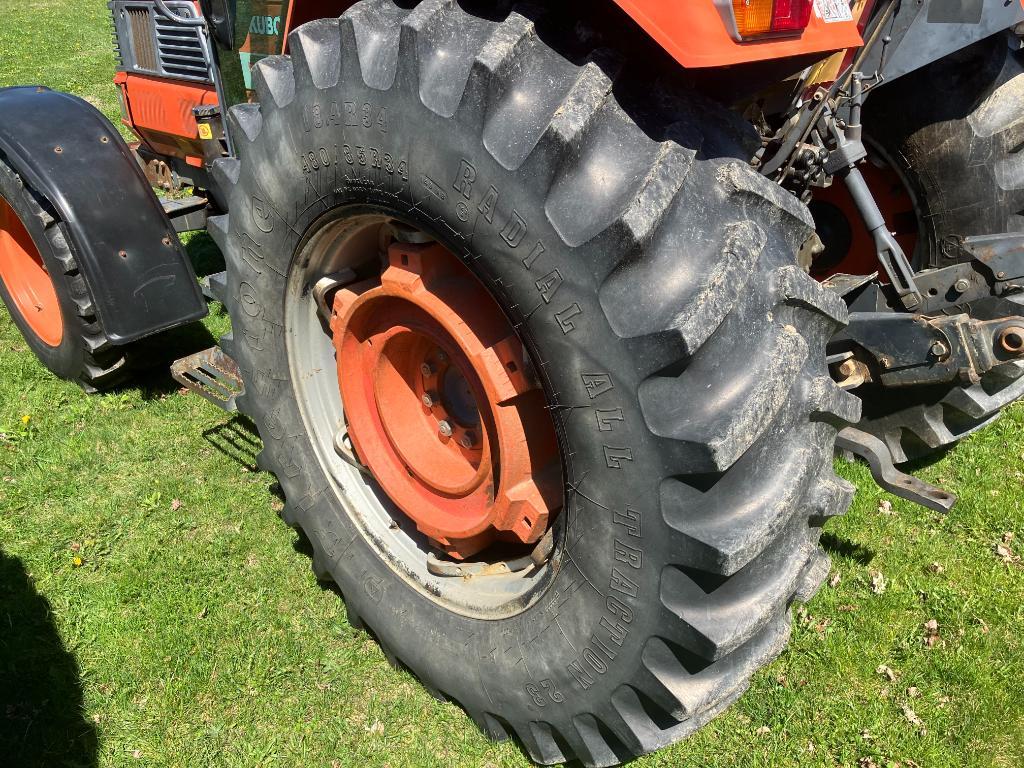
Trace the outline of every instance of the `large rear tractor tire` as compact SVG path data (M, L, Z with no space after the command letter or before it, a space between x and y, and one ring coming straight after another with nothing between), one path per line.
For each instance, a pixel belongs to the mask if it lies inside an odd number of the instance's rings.
M225 348L238 362L247 390L239 406L253 418L265 443L260 464L277 475L287 499L283 517L309 537L317 575L340 586L352 624L372 631L391 660L412 670L432 693L457 701L491 738L517 737L535 762L610 765L674 742L704 724L742 694L755 670L779 654L789 635L790 603L812 596L829 569L818 543L821 524L844 511L854 490L831 470L836 429L859 416L859 401L835 387L825 368L825 343L847 317L843 303L800 270L795 254L814 230L807 209L744 163L742 121L683 92L653 92L649 73L621 68L613 51L564 47L560 20L491 10L481 16L455 0L363 0L338 19L314 21L290 33L290 57L264 58L252 72L258 103L234 107L229 118L239 155L214 166L231 211L209 224L228 261L226 302L234 328ZM446 487L476 472L484 486ZM471 530L458 519L491 521Z
M1024 231L1024 81L1024 57L1017 38L1000 35L981 42L879 89L867 102L864 121L866 134L882 149L902 177L917 211L917 247L912 259L919 268L949 266L958 258L958 242L969 236ZM920 388L904 391L858 389L865 405L861 427L886 441L896 461L907 461L954 443L997 418L1002 408L1024 395L1024 364L1012 361L986 373L978 384Z
M0 156L0 296L29 346L46 368L59 377L75 381L90 392L111 387L124 380L128 370L124 348L110 344L96 314L89 289L79 271L75 255L54 207L31 187Z

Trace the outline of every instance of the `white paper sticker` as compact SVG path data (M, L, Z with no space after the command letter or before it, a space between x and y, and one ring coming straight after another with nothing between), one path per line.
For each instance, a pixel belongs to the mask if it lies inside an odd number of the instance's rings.
M826 23L848 22L853 20L852 12L848 0L814 0L814 8L816 15Z

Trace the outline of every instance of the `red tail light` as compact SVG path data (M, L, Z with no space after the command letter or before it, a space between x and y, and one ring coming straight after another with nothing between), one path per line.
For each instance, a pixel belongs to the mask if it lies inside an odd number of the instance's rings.
M803 31L809 23L813 0L732 0L733 15L737 36L743 40L764 35L796 34Z
M773 15L772 32L779 32L800 31L807 27L812 9L812 0L775 0Z

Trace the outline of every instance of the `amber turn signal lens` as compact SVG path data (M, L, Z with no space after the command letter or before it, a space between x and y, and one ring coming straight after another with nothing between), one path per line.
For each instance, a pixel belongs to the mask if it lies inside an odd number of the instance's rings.
M767 33L771 31L772 15L775 0L733 0L734 15L738 31L741 37L749 37Z
M813 0L732 0L733 12L739 38L746 39L763 35L785 33L797 33L806 28L809 23Z

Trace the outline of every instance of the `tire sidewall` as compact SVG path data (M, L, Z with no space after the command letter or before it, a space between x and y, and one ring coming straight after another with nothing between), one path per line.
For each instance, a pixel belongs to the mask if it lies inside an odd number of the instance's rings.
M659 483L666 473L657 439L646 429L636 395L642 375L633 353L608 325L599 303L602 251L621 245L607 240L573 252L549 225L537 180L503 169L481 144L479 124L461 114L451 121L428 110L401 82L384 92L343 77L344 90L299 92L287 107L264 110L261 142L240 146L241 178L231 199L230 242L238 268L228 271L236 355L251 394L250 407L287 495L292 516L312 540L353 611L362 617L386 648L430 686L461 702L471 713L490 712L521 724L537 719L549 721L592 710L592 701L609 701L616 687L636 670L645 640L660 622L659 581ZM323 214L347 204L382 209L434 235L481 277L522 333L547 392L561 442L566 490L551 578L541 597L513 617L488 620L468 617L443 608L392 570L344 511L345 495L319 462L298 407L287 354L286 284L293 257Z

